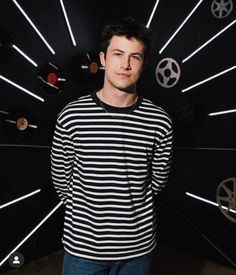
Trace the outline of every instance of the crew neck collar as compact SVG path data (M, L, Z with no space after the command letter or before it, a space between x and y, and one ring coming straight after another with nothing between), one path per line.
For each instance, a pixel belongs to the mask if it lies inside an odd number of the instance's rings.
M127 107L118 107L110 105L104 102L99 99L97 95L97 91L94 91L91 95L93 99L99 107L100 107L104 109L102 105L104 105L105 109L106 108L105 112L106 111L114 113L123 113L125 114L130 112L131 113L137 109L140 106L142 99L139 95L137 101L133 104ZM102 102L102 104L100 103Z

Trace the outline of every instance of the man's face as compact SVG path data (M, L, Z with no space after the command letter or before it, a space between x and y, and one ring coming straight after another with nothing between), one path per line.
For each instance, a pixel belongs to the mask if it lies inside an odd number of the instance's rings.
M113 36L107 49L106 57L102 51L100 54L100 60L102 65L105 66L105 75L104 84L111 87L121 90L121 91L134 92L135 88L135 85L139 78L142 71L144 60L144 47L142 43L138 41L134 38L128 39L123 36Z

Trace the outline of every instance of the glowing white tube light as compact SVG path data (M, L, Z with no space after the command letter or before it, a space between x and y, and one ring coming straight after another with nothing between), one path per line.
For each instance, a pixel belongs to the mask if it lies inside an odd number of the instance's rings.
M28 127L35 129L39 128L38 127L37 125L29 124Z
M235 20L232 22L219 32L211 38L201 46L188 56L184 59L183 58L182 63L186 62L188 60L198 52L211 42L220 35L234 24L236 23L236 20Z
M15 87L19 89L33 97L43 102L44 102L44 99L36 95L30 91L26 89L12 81L7 78L3 77L5 76L0 75L0 79L1 79Z
M8 115L9 113L10 112L2 111L0 109L0 113Z
M233 66L221 72L206 79L197 83L182 90L182 92L185 92L193 88L209 81L222 75L232 70L236 69L236 66Z
M58 90L60 89L56 86L46 81L40 76L37 77L44 83L49 86Z
M159 2L159 0L157 0L155 4L149 19L147 24L146 27L149 28L154 15Z
M84 70L89 68L89 66L87 65L81 65L81 68Z
M58 67L54 64L51 62L48 63L55 69L58 70Z
M25 199L38 193L41 192L41 189L38 189L30 193L20 197L16 199L2 205L0 205L0 209L4 208L10 205Z
M86 53L86 55L89 61L91 61L91 59L89 53Z
M0 266L2 266L3 263L9 258L11 254L18 250L21 245L32 235L36 232L36 230L51 216L62 204L62 200L57 206L53 208L50 212L36 227L21 241L7 256L0 262Z
M189 14L186 18L181 24L178 28L166 43L159 52L160 55L168 45L173 39L184 25L192 15L199 6L203 1L204 0L200 0L194 8Z
M215 116L225 114L236 112L236 109L232 109L230 110L221 111L217 112L209 113L208 116Z
M32 21L25 12L22 8L18 3L16 0L12 0L13 2L17 7L20 11L30 24L36 32L38 35L42 40L51 52L51 53L55 55L55 52L43 36L37 28Z
M39 66L35 63L37 62L35 62L21 50L15 45L13 43L12 47L20 54L28 61L34 66L37 67Z
M63 0L60 0L61 7L64 15L67 26L72 42L73 46L76 46L76 41L75 41L73 33L70 25L66 11L64 5Z
M215 206L219 207L219 204L203 198L196 195L192 194L188 192L186 192L186 196L187 195L194 198L207 203ZM225 210L228 210L233 213L236 213L236 211L232 209L228 209L228 208L224 206L220 206Z

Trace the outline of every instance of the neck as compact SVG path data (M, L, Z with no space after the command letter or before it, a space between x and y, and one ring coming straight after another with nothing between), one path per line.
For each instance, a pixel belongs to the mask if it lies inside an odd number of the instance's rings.
M128 93L123 91L116 90L118 91L107 91L107 90L103 88L97 92L97 95L100 100L109 105L117 107L128 107L132 105L137 101L138 97L136 93L137 92L132 93Z

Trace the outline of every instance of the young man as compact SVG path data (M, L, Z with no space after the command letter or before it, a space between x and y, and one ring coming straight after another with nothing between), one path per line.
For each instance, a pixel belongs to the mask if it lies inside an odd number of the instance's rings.
M151 34L149 29L130 18L114 21L105 27L102 34L100 60L105 69L104 82L102 89L82 97L68 104L58 116L51 155L52 159L52 177L55 188L65 205L65 215L63 241L65 252L63 268L63 275L124 274L145 275L149 273L152 252L156 245L156 218L155 201L157 193L162 190L166 183L169 171L172 148L172 126L171 119L163 109L155 105L149 100L138 96L136 92L136 84L145 65L151 44Z

